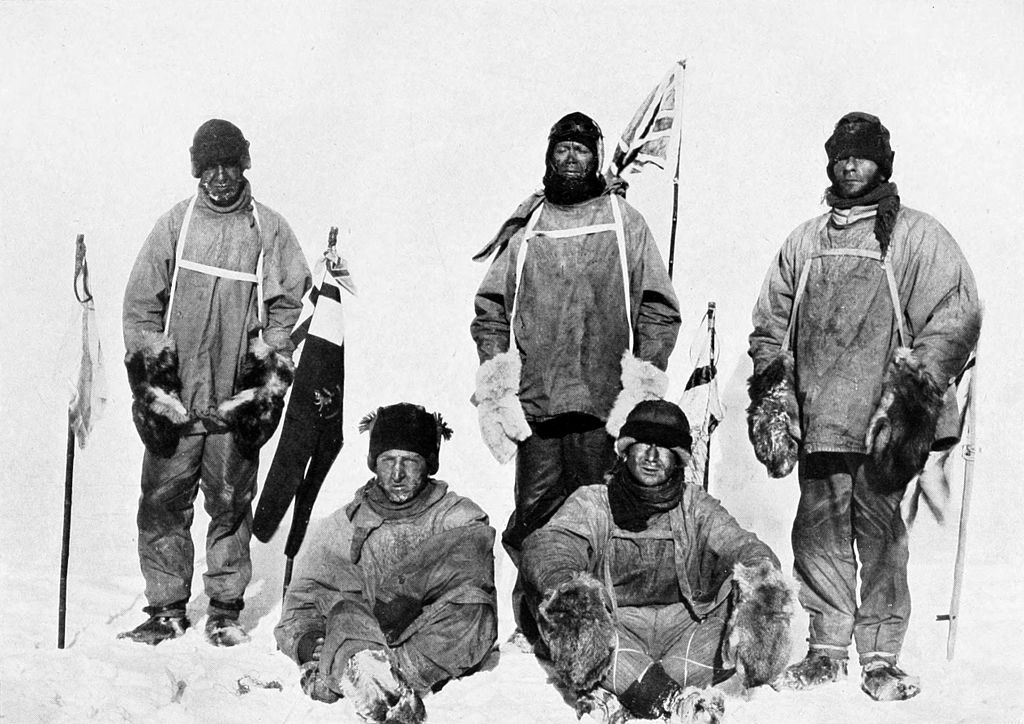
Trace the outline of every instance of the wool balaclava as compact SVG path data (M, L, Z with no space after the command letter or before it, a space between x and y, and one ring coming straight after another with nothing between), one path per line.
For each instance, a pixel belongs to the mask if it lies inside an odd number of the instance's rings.
M219 119L211 119L201 125L197 130L190 150L192 175L198 179L204 170L219 163L237 164L244 171L252 166L249 152L249 144L238 127L228 121Z
M604 192L606 183L601 171L603 156L603 136L600 128L593 119L580 112L574 112L562 117L550 130L546 155L546 169L543 182L546 198L554 203L565 205L577 203L593 198ZM594 156L594 165L591 173L582 179L565 179L556 173L553 163L553 151L556 144L565 141L577 142L588 148Z
M441 438L450 439L451 431L439 415L429 413L421 406L408 403L400 403L390 406L382 407L364 417L360 424L360 431L370 430L369 451L367 461L370 470L375 470L377 457L387 450L402 450L419 454L426 460L428 476L435 474L439 467L439 450Z

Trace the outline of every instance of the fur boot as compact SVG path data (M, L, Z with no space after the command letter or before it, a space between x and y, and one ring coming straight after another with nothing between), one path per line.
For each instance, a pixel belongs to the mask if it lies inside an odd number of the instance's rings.
M366 649L353 655L349 660L340 678L341 693L352 705L356 713L365 721L383 724L419 724L427 718L421 698L394 667L385 651Z
M875 485L884 492L903 490L913 477L923 469L935 438L937 422L943 406L945 386L939 385L909 348L898 348L888 369L879 403L870 421L865 442L866 450L870 457Z
M505 463L513 458L518 448L518 443L531 436L531 430L523 412L518 395L521 376L521 358L515 349L500 354L481 364L476 373L476 389L473 399L476 405L482 438L498 463Z
M280 420L286 393L294 378L294 364L288 356L278 353L259 338L253 340L243 363L239 384L241 391L219 405L217 412L227 427L234 433L236 445L247 456L255 455L274 433Z
M663 399L668 387L668 375L648 361L640 360L627 350L623 354L621 360L621 382L622 388L615 400L606 423L606 429L613 438L617 438L620 430L629 414L638 403L649 399Z
M794 614L796 597L795 584L790 583L768 560L749 567L739 563L734 566L733 577L738 586L738 599L730 619L728 642L730 654L744 687L750 688L773 682L783 673L789 660L793 644L791 626L791 619Z
M146 332L142 335L140 348L126 355L125 361L129 382L133 397L132 414L137 431L145 446L152 454L162 457L170 457L176 449L182 429L188 424L189 418L180 398L182 384L179 375L175 342L168 336L160 333Z
M747 409L748 434L758 460L766 466L769 475L774 478L786 477L797 463L801 434L798 405L795 390L794 360L790 352L782 352L759 374L752 375L748 382L748 391L751 402Z
M547 594L539 607L539 626L543 639L549 650L558 683L574 694L588 691L600 682L609 668L614 650L615 632L602 584L590 574L580 573Z

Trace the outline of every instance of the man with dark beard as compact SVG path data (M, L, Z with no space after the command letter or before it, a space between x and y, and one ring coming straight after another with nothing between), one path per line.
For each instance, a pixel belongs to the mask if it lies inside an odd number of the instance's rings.
M665 400L646 400L630 411L614 447L620 457L605 484L578 488L546 525L524 541L521 568L527 583L527 602L536 613L543 644L558 684L576 697L578 714L596 710L610 721L623 721L625 716L649 718L668 715L672 722L719 722L726 704L721 690L708 688L734 677L737 690L773 682L787 665L791 649L790 622L795 604L791 586L782 576L776 556L756 535L746 530L696 482L684 480L692 442L687 418L678 406Z
M515 506L501 541L516 564L523 539L545 523L575 488L600 482L614 460L613 437L629 410L641 399L663 395L668 382L664 372L677 337L680 320L677 299L657 246L642 216L611 190L601 174L602 134L594 120L576 111L558 120L549 133L543 189L528 198L475 259L496 255L477 293L471 331L480 359L475 396L483 439L500 463L516 457ZM517 622L529 639L537 634L530 620L522 618L521 587L517 585L513 604Z
M199 181L195 195L179 203L160 218L137 256L124 296L123 325L128 376L134 398L133 417L145 447L138 514L138 549L150 619L120 637L153 645L183 635L190 624L186 614L193 578L193 504L201 488L210 521L206 537L204 587L209 600L205 634L212 645L231 646L249 640L239 621L245 590L251 578L250 541L259 447L274 433L293 374L291 329L300 314L302 298L311 281L304 254L287 222L277 212L255 201L244 173L250 166L249 144L235 124L214 118L198 127L191 148L192 173Z
M360 427L370 431L368 465L375 477L357 491L352 501L317 526L299 556L275 634L280 649L302 667L301 687L314 699L330 703L344 696L364 721L415 724L426 717L421 696L480 665L496 639L497 623L493 568L494 531L485 514L474 502L451 491L446 483L431 476L437 472L440 440L452 434L438 415L432 415L416 404L401 403L381 408L364 419Z
M904 700L919 694L920 681L896 666L911 613L907 580L908 540L899 505L906 486L923 467L931 451L946 449L957 440L956 403L950 384L963 367L979 336L980 310L973 274L956 242L934 218L901 205L896 185L889 181L894 156L888 131L875 116L851 112L840 119L826 144L829 212L802 224L788 238L770 267L754 311L749 353L755 366L750 382L749 433L756 453L772 477L784 477L797 465L801 497L791 535L801 603L811 616L807 658L788 669L783 684L802 690L846 678L848 648L853 638L861 662L861 688L875 700Z

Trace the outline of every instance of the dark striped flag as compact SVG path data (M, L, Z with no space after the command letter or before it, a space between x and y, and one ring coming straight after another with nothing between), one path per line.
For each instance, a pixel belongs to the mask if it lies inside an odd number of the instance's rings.
M677 61L663 79L647 96L622 134L610 160L609 169L612 175L621 176L625 171L638 172L649 164L663 170L667 168L679 143L681 130L682 92L682 82L686 65L684 61Z
M253 532L260 541L267 542L273 536L294 498L294 506L291 529L285 549L287 558L293 558L301 546L316 498L329 470L343 445L342 422L344 383L344 347L345 327L341 291L355 292L355 287L344 260L336 252L337 229L332 226L327 249L314 268L314 284L303 300L303 309L292 333L292 339L302 347L278 445L254 517Z
M717 374L718 353L715 326L715 302L709 302L707 312L701 322L691 349L691 357L694 367L678 403L690 422L692 441L692 455L689 473L689 481L700 481L707 491L709 478L710 439L715 429L724 418L725 412L719 396Z

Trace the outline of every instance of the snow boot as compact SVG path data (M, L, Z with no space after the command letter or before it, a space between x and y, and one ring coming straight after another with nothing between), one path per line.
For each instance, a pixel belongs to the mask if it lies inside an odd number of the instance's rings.
M674 724L719 724L723 721L725 713L725 698L722 692L714 688L698 689L694 687L688 687L676 695L670 706L670 716L669 723Z
M210 615L205 626L205 634L208 641L214 646L223 647L233 646L249 642L251 638L242 628L237 619L232 618L221 614L222 615Z
M350 658L341 677L340 688L343 695L352 705L356 713L365 721L377 724L420 724L426 720L425 708L419 695L407 682L398 670L394 668L386 652L382 650L364 649Z
M871 660L863 665L861 679L861 689L876 701L897 701L910 699L920 693L920 681L919 677L909 675L896 666L894 662L879 658Z
M181 637L190 626L185 610L186 600L165 606L159 607L146 606L143 610L151 615L149 619L134 629L118 634L117 639L126 639L154 646L166 640Z
M777 682L772 684L774 688L800 690L813 688L846 679L848 671L848 663L846 658L831 657L822 651L811 649L803 660L788 667Z

